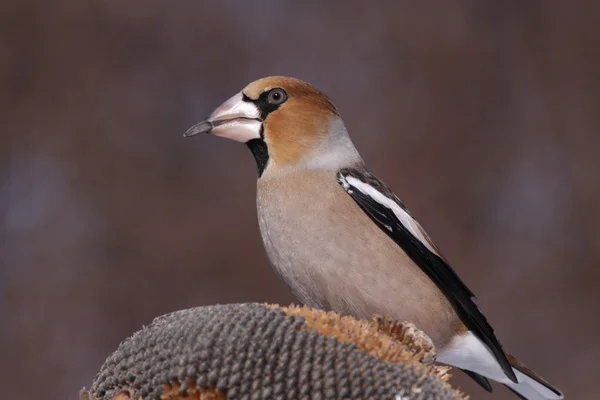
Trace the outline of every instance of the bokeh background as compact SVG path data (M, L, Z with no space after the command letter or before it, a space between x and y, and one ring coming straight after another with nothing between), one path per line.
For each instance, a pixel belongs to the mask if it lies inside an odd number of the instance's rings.
M255 163L245 146L211 137L182 139L182 133L249 82L265 75L293 75L315 84L334 100L369 167L396 191L411 208L473 291L507 349L575 399L594 399L600 390L600 285L600 2L557 1L378 1L84 1L3 0L0 9L0 373L3 399L76 398L81 387L89 385L107 355L127 336L160 314L190 306L247 301L289 303L293 298L271 270L261 244L255 214ZM454 382L478 399L488 397L459 372ZM494 399L514 398L505 388L496 385Z

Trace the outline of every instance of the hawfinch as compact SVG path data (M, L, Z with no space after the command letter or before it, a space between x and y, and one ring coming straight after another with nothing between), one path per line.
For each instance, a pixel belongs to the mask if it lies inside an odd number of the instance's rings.
M373 314L388 315L398 320L412 321L431 338L438 351L438 361L462 369L487 390L492 391L487 378L500 382L524 399L563 399L563 394L505 352L490 325L475 303L473 294L461 280L411 213L391 190L368 170L356 149L334 104L316 88L300 80L286 77L268 77L253 82L214 111L207 120L190 128L184 136L207 133L245 143L252 152L258 168L257 203L260 231L271 263L298 299L308 306L331 310L359 318L370 318Z

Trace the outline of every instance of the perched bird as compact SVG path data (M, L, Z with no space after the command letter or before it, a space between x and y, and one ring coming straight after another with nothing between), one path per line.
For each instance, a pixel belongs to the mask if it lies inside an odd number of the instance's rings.
M453 270L424 230L398 198L386 185L369 172L351 140L336 107L323 93L306 82L288 77L267 77L253 82L214 111L207 120L190 128L184 136L206 133L246 143L253 154L258 168L257 203L260 231L271 263L298 299L307 305L361 318L369 318L374 314L386 314L398 320L412 321L431 338L438 351L438 361L462 369L487 390L492 391L487 378L501 382L524 399L563 399L562 393L504 352L490 325L473 300L474 295Z

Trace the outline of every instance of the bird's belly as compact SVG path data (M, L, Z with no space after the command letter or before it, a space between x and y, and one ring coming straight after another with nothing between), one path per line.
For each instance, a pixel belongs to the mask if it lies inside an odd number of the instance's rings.
M460 322L452 307L438 288L407 255L358 208L352 201L342 206L327 196L322 196L317 200L308 195L293 199L261 195L259 190L258 205L259 224L266 250L273 266L301 302L311 306L331 310L360 318L370 318L374 314L386 314L400 320L411 321L426 332L437 345L443 345L453 336Z

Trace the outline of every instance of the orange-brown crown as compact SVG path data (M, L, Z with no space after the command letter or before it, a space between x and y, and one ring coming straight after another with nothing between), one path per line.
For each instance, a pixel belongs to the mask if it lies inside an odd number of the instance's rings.
M306 82L290 77L273 76L260 79L251 83L241 92L252 100L258 100L262 94L276 88L282 88L287 93L287 100L275 110L268 114L263 123L265 140L267 144L271 161L277 165L288 165L295 164L324 138L328 135L332 121L339 118L339 114L331 101L320 91Z

